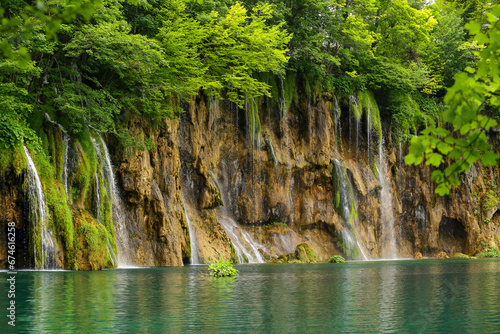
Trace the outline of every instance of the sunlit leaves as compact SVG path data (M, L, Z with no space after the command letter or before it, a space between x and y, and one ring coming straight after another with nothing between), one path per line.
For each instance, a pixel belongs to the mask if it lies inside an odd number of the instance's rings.
M433 179L437 184L436 193L441 195L448 194L450 189L460 184L458 175L468 170L471 165L479 161L486 166L491 166L495 165L499 155L492 151L490 145L487 140L486 131L497 125L497 121L483 114L486 108L497 114L500 106L500 102L497 97L500 91L499 65L500 45L500 24L498 18L500 11L500 6L496 6L491 13L486 14L490 24L485 31L479 22L471 22L466 25L478 44L484 44L476 53L479 59L476 64L476 68L467 67L464 72L456 75L454 85L449 90L444 100L449 107L442 115L443 120L448 124L453 131L450 134L447 130L430 127L413 139L410 148L410 153L405 159L405 163L417 165L424 161L428 165L439 167L445 162L445 158L450 159L450 165L445 168L444 174L437 170L433 172Z

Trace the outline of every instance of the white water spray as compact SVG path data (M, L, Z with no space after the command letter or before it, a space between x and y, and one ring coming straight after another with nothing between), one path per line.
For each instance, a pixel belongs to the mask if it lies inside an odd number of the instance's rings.
M112 167L111 161L107 147L101 135L96 131L100 142L96 138L92 137L91 138L98 161L103 167L103 175L106 179L108 196L112 197L113 207L112 205L113 217L113 222L116 241L118 252L118 267L133 265L129 255L130 250L129 245L129 237L127 231L125 219L125 215L121 198L115 182L114 173Z
M388 259L394 259L398 258L395 234L395 222L392 203L392 197L387 160L383 146L383 141L380 142L379 149L379 163L377 167L378 174L381 187L380 197L381 207L380 206L382 223L382 234L381 257Z
M38 175L36 167L31 157L27 148L23 146L28 165L28 179L27 190L30 206L30 212L29 216L30 222L35 231L35 240L38 238L38 231L40 231L40 252L37 257L37 244L35 241L34 255L36 267L40 269L56 269L55 252L55 243L53 235L47 221L47 209L45 199L41 182Z
M49 122L55 125L60 129L62 133L64 146L63 165L63 176L62 174L63 184L67 195L68 203L70 199L70 196L68 186L68 180L69 158L69 145L70 137L67 133L63 126L56 122L51 119L48 113L45 113L46 117Z
M188 226L190 241L191 257L190 261L192 265L202 264L201 263L198 253L198 249L197 238L194 232L193 224L189 217L188 212L186 208L186 202L184 198L185 197L182 197L182 201L187 222Z

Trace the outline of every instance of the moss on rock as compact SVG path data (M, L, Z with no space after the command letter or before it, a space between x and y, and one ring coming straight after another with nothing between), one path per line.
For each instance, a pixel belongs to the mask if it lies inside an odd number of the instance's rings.
M328 262L331 263L345 263L345 258L339 255L333 255L329 260Z
M305 243L304 243L297 245L295 252L295 258L303 262L304 263L311 263L318 262L318 259L315 253L311 247Z

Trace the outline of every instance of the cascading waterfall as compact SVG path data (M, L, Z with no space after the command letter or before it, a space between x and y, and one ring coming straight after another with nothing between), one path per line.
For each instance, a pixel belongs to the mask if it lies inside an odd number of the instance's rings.
M355 147L357 148L359 143L358 144L359 138L359 121L358 117L359 109L358 101L356 95L355 96L354 94L349 96L349 132L349 139L350 143L354 142L356 146ZM354 129L352 122L354 121L356 124L356 131L353 131L353 127ZM349 147L349 154L351 154L352 150L352 144L350 144ZM356 149L356 159L358 154L358 150Z
M388 171L387 160L383 146L383 141L381 141L379 145L379 164L377 168L379 179L381 186L380 198L381 206L380 206L382 225L382 237L381 254L382 258L393 259L398 258L395 234L395 222L392 203L392 196Z
M100 210L101 205L100 192L101 192L98 174L97 172L95 176L96 190L96 213L97 219L100 223L101 219L101 208Z
M340 235L344 244L344 250L347 256L353 258L360 258L365 260L368 258L357 240L354 228L354 224L356 220L356 206L349 179L345 170L338 159L334 159L335 176L335 180L337 191L336 202L336 206L343 220L343 228L340 232Z
M97 171L95 176L96 190L96 214L97 218L96 219L98 223L102 224L103 218L101 208L101 189L99 179L99 171ZM107 245L107 251L110 258L114 266L118 266L118 259L116 254L110 241L109 241Z
M60 129L62 133L64 146L63 165L63 173L62 175L63 183L67 196L68 201L70 200L70 196L68 186L69 153L69 145L70 137L67 133L67 132L63 127L63 126L56 122L51 119L48 113L45 113L47 120L51 123L55 125Z
M196 265L201 264L201 261L199 260L197 238L194 232L192 221L191 221L186 208L186 202L184 198L185 197L182 197L182 201L186 218L188 226L190 241L191 257L190 261L192 265Z
M129 256L129 239L125 224L125 215L121 198L115 182L111 161L107 147L101 135L96 131L99 141L95 138L91 136L92 141L98 162L100 163L103 169L103 176L106 180L108 197L111 197L112 201L113 223L118 253L118 266L125 266L133 264ZM114 253L109 255L113 257Z
M334 114L334 130L335 142L337 147L337 151L341 152L342 148L341 141L341 131L342 131L341 127L340 114L340 110L337 97L335 95L334 100L334 104L333 108Z
M367 157L368 165L370 165L370 158L371 152L370 154L371 146L371 120L373 109L372 111L372 106L370 100L368 101L367 116L366 114L367 122Z
M229 217L219 216L218 218L221 225L231 240L236 252L238 260L238 263L263 263L264 260L258 249L258 245L253 239L248 232L244 231L233 219Z
M259 250L262 246L257 243L248 232L242 229L233 218L230 217L229 211L225 205L217 210L218 221L224 229L226 233L229 237L235 249L239 263L261 263L265 262ZM220 191L223 203L229 204L229 202L224 194L227 194L225 187L212 175L213 179Z
M68 133L63 132L63 140L65 148L63 162L63 176L62 174L64 187L67 195L68 203L70 200L70 195L68 185L68 179L69 159L69 144L70 136L66 134Z
M56 269L55 250L55 241L47 220L47 208L41 182L38 175L36 167L31 157L27 148L23 146L28 165L28 175L27 192L30 206L29 219L35 232L33 234L35 238L34 255L36 267L40 269ZM38 239L40 242L40 248L38 248Z
M274 166L277 166L278 164L278 162L274 149L271 139L266 139L266 142L269 148L271 155Z
M258 107L254 97L250 98L246 97L246 103L247 125L251 150L251 160L252 182L252 190L254 198L262 198L261 183L261 161L259 151L260 153L261 144L260 121L258 113ZM253 212L256 213L260 211L259 205L261 201L257 200L254 203L254 208ZM252 220L256 220L255 214ZM258 185L258 189L256 189L256 184Z
M289 133L288 125L286 117L288 112L286 108L287 103L285 93L285 89L283 79L281 76L281 88L280 109L280 113L283 130L284 145L285 145L288 152L287 158L287 165L288 169L287 174L288 174L289 196L289 206L290 210L289 217L289 222L293 222L294 217L293 202L294 181L293 176L293 167L291 161L292 153L292 149L290 143Z

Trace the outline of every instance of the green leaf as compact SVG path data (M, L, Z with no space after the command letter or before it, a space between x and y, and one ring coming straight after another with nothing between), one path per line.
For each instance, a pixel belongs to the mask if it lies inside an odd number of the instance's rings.
M492 151L488 151L481 156L481 161L484 166L492 166L496 165L499 155L495 153Z
M465 25L465 26L470 32L473 35L477 34L481 29L481 24L478 22L470 22Z
M426 165L433 165L434 167L438 167L440 166L443 161L444 163L443 157L441 154L437 153L432 153L428 155L427 154L427 158Z
M405 156L405 163L409 165L419 165L423 160L423 155L417 156L411 153L409 153L409 154Z
M444 177L443 173L439 170L434 170L431 177L431 181L433 181L439 184L440 183L444 182Z
M447 186L443 183L439 183L435 190L435 193L441 196L448 195L449 195L450 191L449 187Z
M441 127L437 127L436 129L435 127L434 133L439 136L444 137L448 136L450 132L447 130Z
M437 146L437 148L443 155L447 155L448 153L452 151L453 147L448 144L444 142L440 142Z
M470 67L466 67L464 70L467 72L472 74L475 73L476 70L475 69Z

